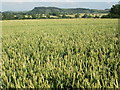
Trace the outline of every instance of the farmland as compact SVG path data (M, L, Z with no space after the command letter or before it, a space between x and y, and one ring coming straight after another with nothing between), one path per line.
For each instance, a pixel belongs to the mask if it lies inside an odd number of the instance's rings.
M3 26L2 35L2 61L1 59L2 67L2 88L32 88L65 88L63 87L72 88L70 87L77 88L119 88L118 78L118 74L120 69L119 64L119 53L118 44L119 44L117 27L118 27L118 19L41 19L39 20L16 20L2 21Z

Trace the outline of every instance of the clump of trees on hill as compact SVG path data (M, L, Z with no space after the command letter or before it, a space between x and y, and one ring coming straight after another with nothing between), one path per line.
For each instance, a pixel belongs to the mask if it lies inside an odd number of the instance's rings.
M102 17L97 15L96 13L96 15L92 15L89 13L85 13L84 15L80 16L80 13L67 13L67 12L72 10L73 9L66 10L68 11L63 13L62 11L60 14L60 11L62 9L52 7L51 9L50 7L51 12L47 12L49 11L48 8L45 8L44 13L45 11L46 10L47 10L46 13L43 14L43 13L39 14L41 13L35 13L39 10L40 12L41 8L40 7L40 11L39 8L36 8L32 10L32 12L27 13L29 12L2 12L2 20L8 20L23 19L53 19L68 18L120 18L120 4L116 4L115 6L114 4L110 10L109 14L107 15L103 15ZM80 10L78 9L74 9L78 11ZM44 9L43 7L42 10ZM59 12L56 11L58 11L59 9ZM72 15L74 16L69 16Z

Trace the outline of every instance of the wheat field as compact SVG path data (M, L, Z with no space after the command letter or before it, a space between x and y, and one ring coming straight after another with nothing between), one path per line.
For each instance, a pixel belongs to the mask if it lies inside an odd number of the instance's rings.
M72 88L118 88L119 86L118 80L119 74L119 70L120 61L118 45L119 44L118 33L117 27L118 27L118 19L40 19L38 20L10 20L2 21L2 57L1 61L2 65L2 70L1 77L2 75L1 84L1 88Z

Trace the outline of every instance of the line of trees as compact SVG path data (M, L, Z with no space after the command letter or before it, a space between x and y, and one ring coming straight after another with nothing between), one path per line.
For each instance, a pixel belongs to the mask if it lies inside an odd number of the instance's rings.
M59 14L53 14L55 15L47 14L48 15L40 14L31 14L19 13L5 12L3 13L2 14L2 20L10 20L23 19L56 19L69 18L100 18L100 17L96 15L94 16L93 16L89 14L85 14L81 16L80 14L76 14L72 16L70 16L66 14L61 15Z

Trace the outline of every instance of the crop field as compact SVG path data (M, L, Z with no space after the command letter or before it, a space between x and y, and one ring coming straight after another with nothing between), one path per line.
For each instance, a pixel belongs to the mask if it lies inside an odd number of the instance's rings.
M16 20L2 21L2 57L1 61L2 65L2 70L1 77L2 75L1 84L1 88L72 88L70 87L77 88L118 88L120 84L119 82L120 64L120 52L118 47L119 41L118 37L119 33L117 29L118 27L118 19L40 19L38 20Z

